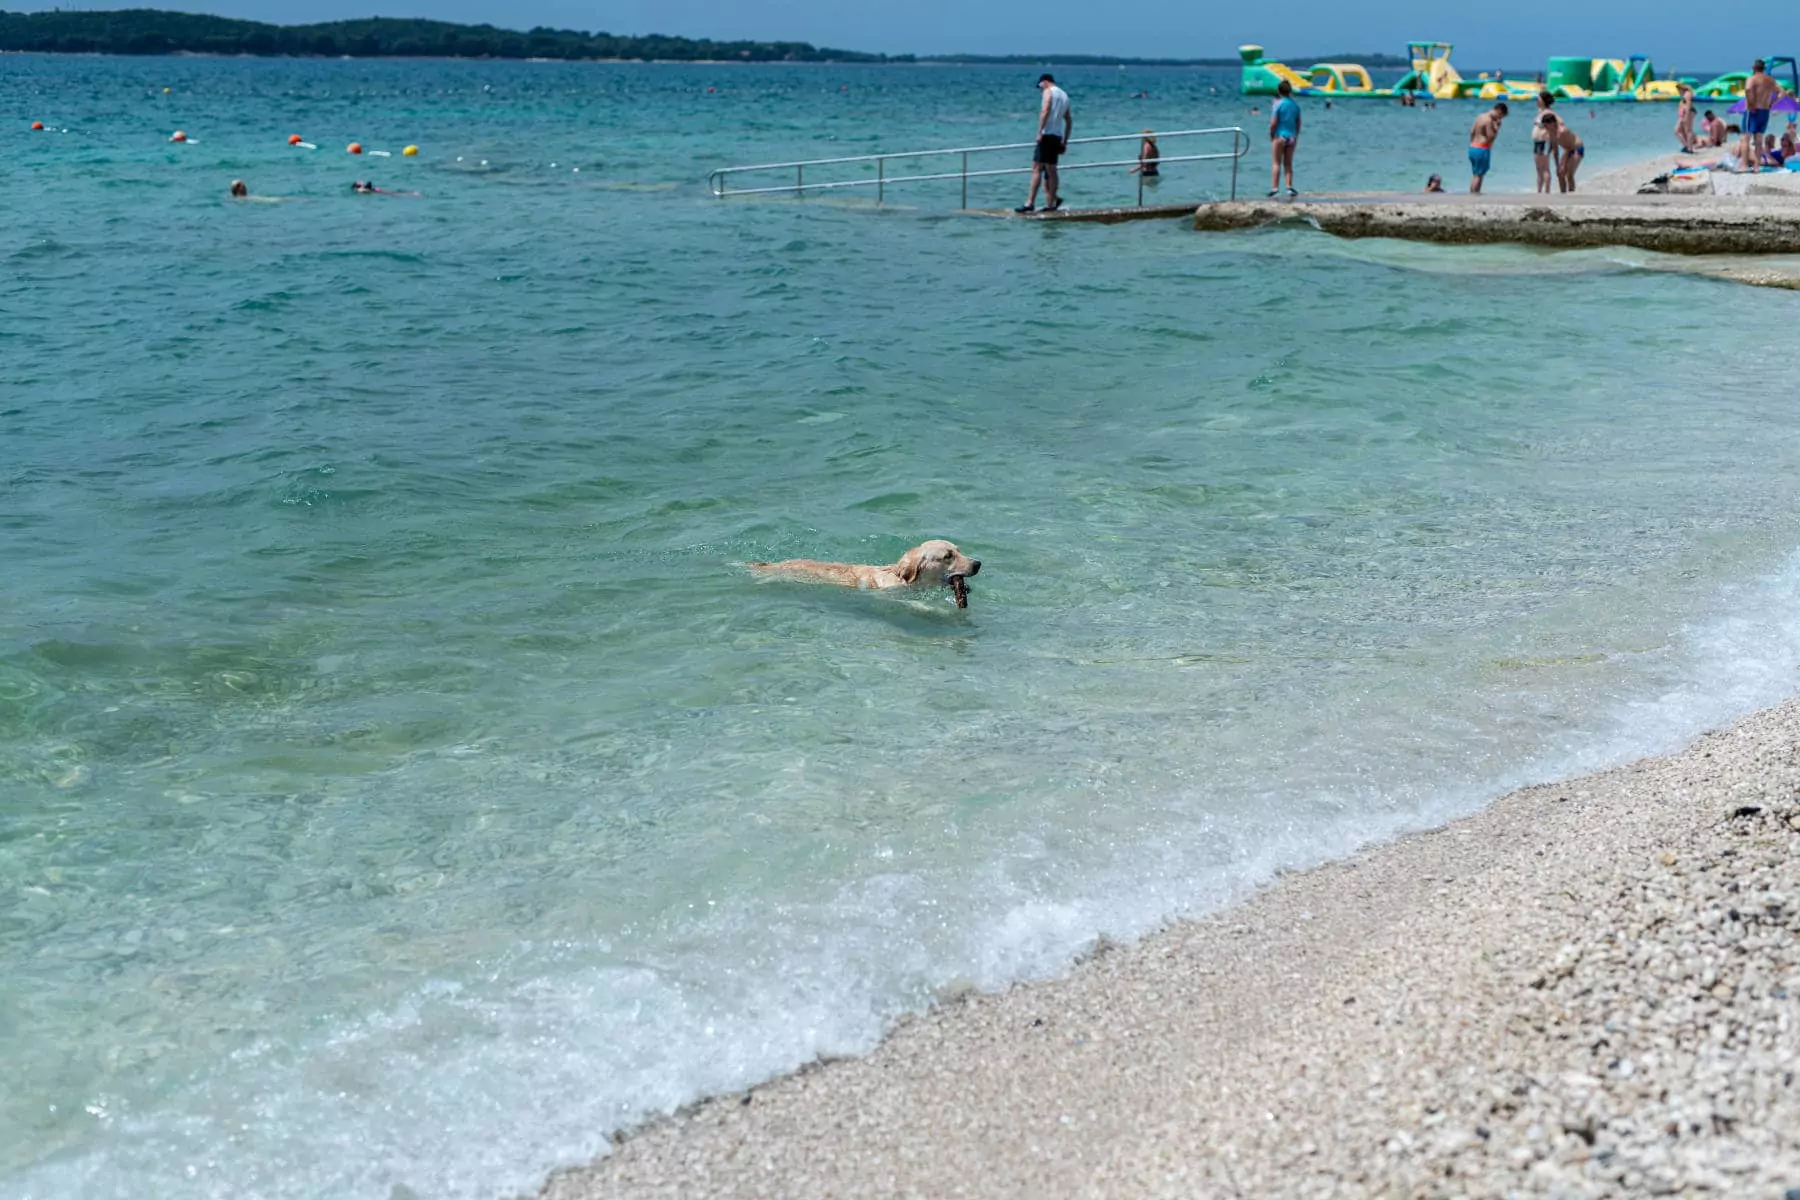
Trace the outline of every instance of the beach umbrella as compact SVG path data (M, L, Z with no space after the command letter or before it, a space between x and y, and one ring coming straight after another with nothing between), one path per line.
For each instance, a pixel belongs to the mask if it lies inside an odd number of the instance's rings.
M1800 113L1800 100L1792 95L1784 94L1778 98L1772 106L1771 112ZM1740 97L1727 111L1731 114L1741 114L1747 111L1745 102Z

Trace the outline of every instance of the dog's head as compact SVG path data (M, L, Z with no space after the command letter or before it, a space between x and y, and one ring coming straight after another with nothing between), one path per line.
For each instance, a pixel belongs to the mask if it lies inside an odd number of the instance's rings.
M896 566L902 580L909 584L923 584L931 586L952 586L952 581L973 576L980 571L980 561L965 556L956 545L944 540L933 539L909 550L902 555Z

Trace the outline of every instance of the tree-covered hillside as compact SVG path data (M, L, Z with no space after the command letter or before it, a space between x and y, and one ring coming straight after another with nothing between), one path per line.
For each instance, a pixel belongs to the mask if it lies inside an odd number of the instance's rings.
M828 49L798 42L717 42L656 35L635 37L542 28L520 31L418 19L376 18L295 26L282 26L208 15L138 9L111 11L0 12L0 50L149 55L179 53L231 55L473 57L579 59L731 60L760 62L891 61L887 56Z

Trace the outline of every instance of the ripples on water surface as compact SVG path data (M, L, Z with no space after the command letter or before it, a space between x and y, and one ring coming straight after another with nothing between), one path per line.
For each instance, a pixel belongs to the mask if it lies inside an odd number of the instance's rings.
M599 1151L607 1129L875 1038L884 1021L958 978L989 986L1058 970L1099 932L1127 936L1233 896L1270 872L1465 809L1512 783L1664 745L1792 686L1795 416L1781 394L1715 386L1728 344L1782 362L1795 298L1634 269L1630 256L1336 243L1299 229L1203 238L1174 223L1063 229L946 216L950 195L910 193L907 206L710 202L698 181L723 162L1016 138L1035 107L1029 71L7 59L8 220L0 234L0 554L7 579L0 640L0 1195L493 1195ZM1457 165L1468 108L1309 113L1313 185L1399 186ZM738 562L793 555L883 561L925 536L950 536L986 562L970 607L750 582ZM1083 133L1253 120L1204 72L1070 72ZM1664 110L1601 113L1588 140L1626 158L1662 136ZM421 160L348 160L335 146L424 146ZM418 201L347 194L354 176L426 192ZM230 177L290 204L222 203ZM1500 170L1528 179L1522 140Z

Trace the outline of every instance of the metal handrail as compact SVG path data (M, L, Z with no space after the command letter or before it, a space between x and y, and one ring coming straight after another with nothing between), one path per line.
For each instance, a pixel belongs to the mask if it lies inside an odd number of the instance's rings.
M949 179L962 180L962 208L968 208L968 179L1007 175L1030 174L1032 166L969 171L968 155L1035 148L1036 142L1015 143L852 156L718 168L709 173L708 186L715 197L804 192L870 186L877 187L879 204L884 200L886 185ZM1157 140L1206 135L1232 134L1233 149L1229 152L1177 156L1159 155L1158 164L1229 159L1232 163L1230 198L1235 199L1239 161L1249 149L1250 137L1240 126L1158 132ZM887 161L961 155L961 170L890 177L886 172ZM806 183L805 169L854 163L875 163L875 178ZM730 175L781 170L795 171L793 184L732 189L727 185ZM1136 159L1099 162L1061 163L1058 168L1064 171L1138 165ZM1069 146L1138 140L1145 135L1136 133L1072 139ZM1143 204L1143 175L1138 176L1138 206Z

